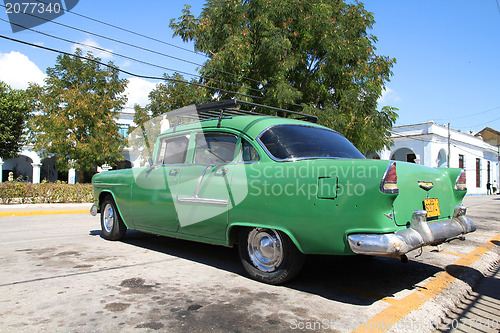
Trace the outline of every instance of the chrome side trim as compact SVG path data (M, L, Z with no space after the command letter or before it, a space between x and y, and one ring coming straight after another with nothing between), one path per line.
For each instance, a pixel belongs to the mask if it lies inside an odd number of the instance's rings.
M130 185L126 184L120 184L104 183L100 183L94 182L92 185L96 187L102 187L106 188L113 187L130 187Z
M201 198L196 197L178 197L177 200L178 202L197 203L208 204L227 205L229 200L223 199Z
M384 234L352 234L347 237L348 244L353 252L357 254L382 256L391 257L399 257L413 250L426 245L438 245L456 238L476 230L475 224L465 216L466 210L464 206L460 205L455 207L454 215L452 219L446 219L427 223L426 210L414 210L409 228L403 229L394 233Z

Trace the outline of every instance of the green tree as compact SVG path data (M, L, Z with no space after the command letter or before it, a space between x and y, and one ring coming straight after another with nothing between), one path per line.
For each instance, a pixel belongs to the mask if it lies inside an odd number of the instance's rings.
M29 105L26 101L26 95L25 91L12 89L5 83L0 80L0 158L7 159L16 157L25 142L24 132L26 127L26 122L29 116L30 110Z
M193 81L189 82L184 79L182 75L175 73L171 75L164 74L165 79L165 83L161 83L149 93L149 98L150 102L146 107L150 114L153 118L169 111L193 104L200 104L210 100L209 95L206 89L196 84L199 82Z
M29 88L35 102L36 114L30 123L35 149L41 151L45 154L55 154L57 158L57 166L59 170L65 171L72 167L84 172L92 173L97 165L114 162L123 159L121 152L126 142L119 134L116 120L127 99L123 95L126 85L126 80L118 78L118 69L111 62L106 66L101 66L100 59L89 53L83 59L81 50L77 50L73 56L59 55L55 66L47 69L47 76L44 87L35 85Z
M302 105L304 110L318 115L321 123L341 132L364 152L376 151L389 143L388 130L395 122L397 115L394 108L388 107L377 110L378 100L382 93L385 83L389 81L395 59L375 54L377 38L367 32L375 23L373 15L365 10L362 2L348 3L331 0L208 0L199 17L195 17L187 4L180 18L171 20L170 27L185 41L194 41L194 48L210 57L201 70L202 82L225 90L235 90L234 86L219 83L228 82L238 85L237 92L262 97L254 101L280 107L291 108L298 104ZM220 90L218 94L221 98L234 97Z

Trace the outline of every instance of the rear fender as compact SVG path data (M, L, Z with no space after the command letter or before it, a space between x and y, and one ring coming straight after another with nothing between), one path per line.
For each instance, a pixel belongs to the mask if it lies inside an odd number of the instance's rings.
M286 229L281 226L269 225L253 223L243 222L241 223L233 223L228 227L226 235L226 241L228 246L232 246L237 243L238 231L244 228L258 228L273 229L278 230L284 233L289 237L300 252L304 253L304 252L300 244L290 231Z

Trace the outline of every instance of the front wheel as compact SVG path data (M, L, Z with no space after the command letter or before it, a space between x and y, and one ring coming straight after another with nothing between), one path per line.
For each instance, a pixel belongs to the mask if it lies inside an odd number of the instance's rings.
M101 227L103 238L110 240L120 240L124 238L127 228L123 222L115 204L113 199L109 195L101 202Z
M280 284L290 280L299 272L303 265L305 258L304 254L299 251L287 235L280 231L272 229L260 228L252 228L243 230L239 234L239 238L238 242L240 258L245 269L250 276L259 281L271 284Z

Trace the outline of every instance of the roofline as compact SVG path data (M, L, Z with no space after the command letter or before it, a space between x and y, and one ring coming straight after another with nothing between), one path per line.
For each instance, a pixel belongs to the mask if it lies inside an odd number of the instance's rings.
M500 136L500 131L498 131L490 127L485 127L485 128L475 134L475 136L487 131L491 132L496 135L499 136Z

